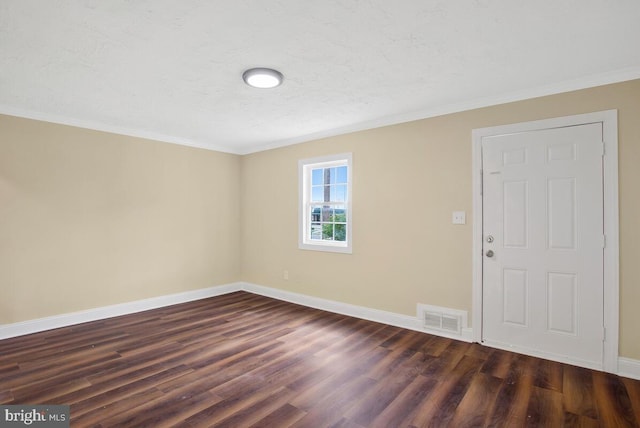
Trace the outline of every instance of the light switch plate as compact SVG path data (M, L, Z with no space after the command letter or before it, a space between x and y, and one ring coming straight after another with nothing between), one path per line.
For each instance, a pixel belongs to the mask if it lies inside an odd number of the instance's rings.
M452 215L452 223L455 224L466 224L466 215L465 211L454 211Z

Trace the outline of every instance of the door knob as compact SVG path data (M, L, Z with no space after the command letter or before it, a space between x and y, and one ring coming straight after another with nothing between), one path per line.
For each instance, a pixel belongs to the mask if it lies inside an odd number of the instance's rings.
M493 250L489 250L486 252L486 256L488 257L492 257L494 256L494 252Z

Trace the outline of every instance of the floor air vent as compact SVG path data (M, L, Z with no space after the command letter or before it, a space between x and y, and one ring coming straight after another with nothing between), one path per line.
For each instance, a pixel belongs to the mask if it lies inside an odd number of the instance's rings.
M418 307L418 317L423 320L423 327L427 330L434 330L451 334L460 335L462 334L462 329L466 328L467 320L467 312L448 308L419 304Z

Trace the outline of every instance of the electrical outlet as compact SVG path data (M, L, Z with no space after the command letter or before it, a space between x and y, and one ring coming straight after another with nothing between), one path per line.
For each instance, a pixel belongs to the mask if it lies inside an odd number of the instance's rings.
M288 280L289 278L289 272L288 270L284 270L283 273L283 278L284 280Z

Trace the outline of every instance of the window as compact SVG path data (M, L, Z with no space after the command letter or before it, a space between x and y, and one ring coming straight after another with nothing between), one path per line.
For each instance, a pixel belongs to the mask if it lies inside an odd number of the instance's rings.
M300 210L299 229L299 248L313 250L351 253L351 167L352 157L350 153L338 155L304 160L299 161Z

